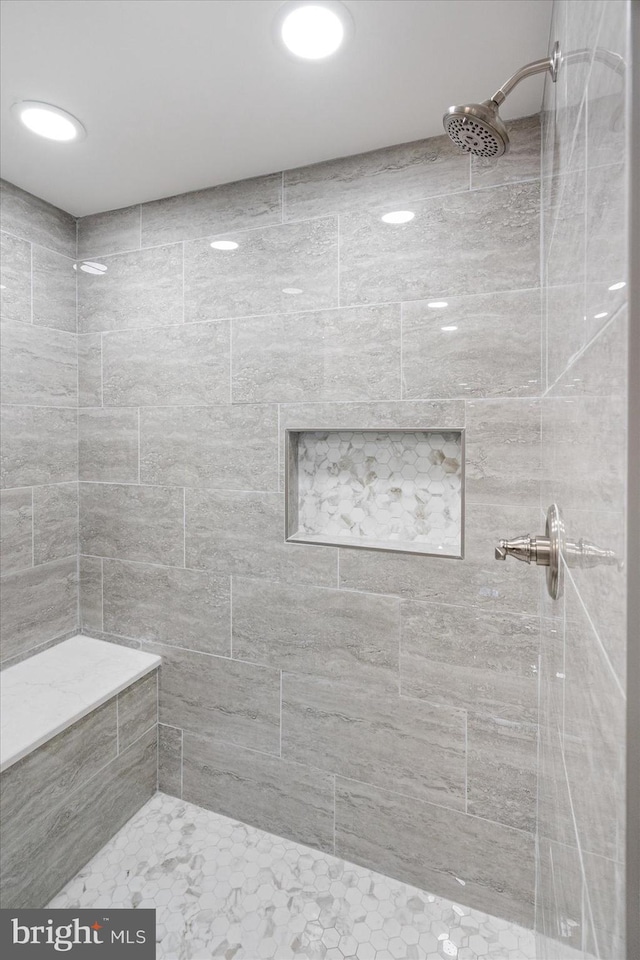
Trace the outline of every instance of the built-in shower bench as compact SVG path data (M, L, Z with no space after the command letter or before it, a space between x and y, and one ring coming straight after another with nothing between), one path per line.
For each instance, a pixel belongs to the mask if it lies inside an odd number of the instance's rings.
M153 794L157 786L157 671L161 658L142 651L78 635L1 672L1 720L0 780L2 835L1 907L42 908Z

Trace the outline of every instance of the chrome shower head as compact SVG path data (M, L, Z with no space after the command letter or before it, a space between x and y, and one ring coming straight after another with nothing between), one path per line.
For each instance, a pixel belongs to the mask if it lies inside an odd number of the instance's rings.
M463 150L476 156L494 158L505 154L509 149L509 138L505 125L499 116L498 105L493 99L484 102L450 107L443 119L445 131L453 142Z

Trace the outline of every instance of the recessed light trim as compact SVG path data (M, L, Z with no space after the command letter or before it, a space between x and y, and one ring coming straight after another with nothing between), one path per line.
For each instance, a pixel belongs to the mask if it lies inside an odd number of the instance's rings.
M415 215L414 211L403 210L398 211L393 211L383 215L381 218L383 222L390 224L403 224L409 222L414 219Z
M37 135L56 142L70 142L84 139L87 135L86 129L78 119L68 112L54 105L45 102L35 101L18 101L12 107L12 111L21 124Z
M338 0L288 0L279 10L274 21L274 38L292 57L310 62L322 61L336 54L354 32L354 24L351 15L345 6Z
M229 240L218 240L210 243L211 248L217 250L226 251L236 250L239 246L237 242Z

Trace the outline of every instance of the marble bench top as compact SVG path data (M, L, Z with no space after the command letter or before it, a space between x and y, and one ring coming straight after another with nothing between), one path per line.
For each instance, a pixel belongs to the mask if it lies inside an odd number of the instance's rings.
M0 770L4 770L160 665L161 658L135 649L83 636L77 635L0 672L1 706L1 733Z

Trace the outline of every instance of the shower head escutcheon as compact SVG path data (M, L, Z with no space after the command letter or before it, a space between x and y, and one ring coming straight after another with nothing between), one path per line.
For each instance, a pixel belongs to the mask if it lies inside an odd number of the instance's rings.
M474 103L450 107L443 117L444 128L451 140L464 151L480 157L498 157L508 152L510 142L506 127L499 115L499 108L509 94L523 79L548 71L553 81L556 82L561 59L559 44L556 42L551 57L529 63L516 72L491 98L480 103Z

